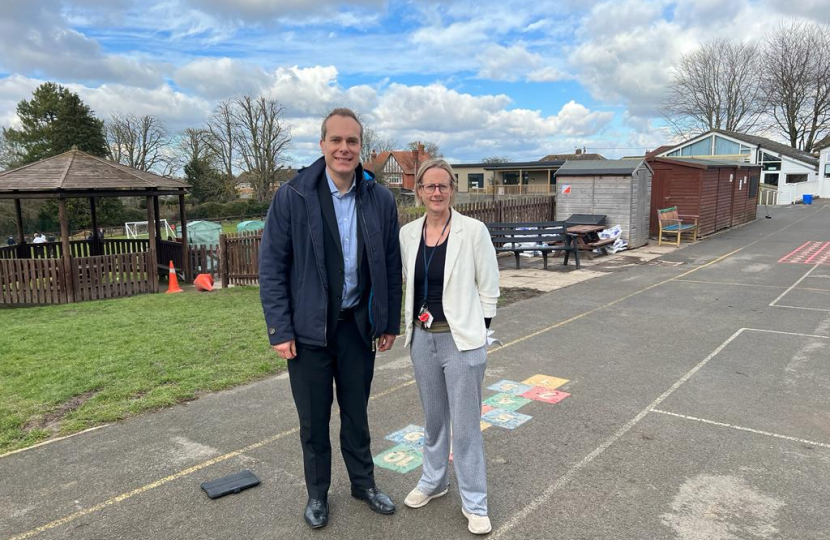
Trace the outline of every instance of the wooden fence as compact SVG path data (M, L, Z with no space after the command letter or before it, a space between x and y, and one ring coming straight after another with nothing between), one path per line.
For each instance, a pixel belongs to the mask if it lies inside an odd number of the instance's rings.
M262 236L262 231L252 233L220 235L220 252L221 282L223 288L233 285L258 285L259 253Z
M479 220L485 223L500 222L547 221L554 221L555 211L555 196L545 196L543 197L529 197L521 199L510 199L490 201L478 201L457 205L452 208L462 214ZM401 226L421 217L424 213L424 208L408 208L399 210L399 221Z
M150 272L150 257L148 252L72 258L72 279L75 301L80 301L110 298L117 298L158 291L158 282L155 272ZM32 259L0 259L0 304L34 305L39 304L63 304L69 301L66 273L62 259L38 258Z

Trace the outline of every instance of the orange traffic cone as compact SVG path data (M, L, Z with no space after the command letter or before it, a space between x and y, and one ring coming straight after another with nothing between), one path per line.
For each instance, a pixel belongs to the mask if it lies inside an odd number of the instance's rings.
M200 291L205 291L207 292L212 291L213 287L214 280L211 274L204 274L200 274L195 278L193 283L196 289Z
M168 289L165 293L176 293L183 292L178 283L177 277L174 265L172 261L170 261L169 266L169 274Z

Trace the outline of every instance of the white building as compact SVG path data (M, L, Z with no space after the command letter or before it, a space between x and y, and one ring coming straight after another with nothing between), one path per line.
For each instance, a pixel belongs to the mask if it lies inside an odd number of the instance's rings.
M815 145L814 150L819 152L819 171L818 175L820 180L821 188L820 192L817 194L821 197L825 197L830 198L830 136L826 137Z
M762 192L759 196L759 204L789 204L801 201L804 194L830 196L830 177L825 176L824 169L819 175L819 159L812 154L795 149L767 138L722 130L713 130L657 153L658 157L666 157L729 160L762 165L761 178Z

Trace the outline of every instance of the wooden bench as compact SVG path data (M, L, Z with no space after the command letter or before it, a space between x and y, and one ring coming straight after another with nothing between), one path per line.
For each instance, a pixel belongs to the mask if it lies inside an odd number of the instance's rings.
M658 246L662 244L663 235L666 234L670 235L675 234L677 239L676 244L679 248L682 235L691 233L692 237L692 241L696 241L696 236L698 229L698 222L699 216L693 215L679 215L676 206L664 209L658 209L657 214L659 225Z
M593 254L594 250L599 250L604 255L608 255L607 246L614 244L615 239L600 239L598 233L605 228L606 215L578 214L573 214L566 219L566 224L568 232L577 235L576 239L578 249L582 250L587 252L589 258L593 258Z
M567 266L570 254L574 255L576 268L580 269L579 254L574 235L567 233L565 222L557 221L550 222L494 223L487 224L496 252L510 252L514 253L517 269L520 268L520 253L525 252L531 252L538 251L542 253L545 269L547 269L548 256L549 252L565 252L564 265Z

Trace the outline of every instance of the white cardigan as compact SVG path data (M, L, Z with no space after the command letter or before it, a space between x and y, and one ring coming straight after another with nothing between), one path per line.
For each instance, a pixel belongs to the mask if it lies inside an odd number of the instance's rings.
M499 290L499 275L497 258L488 230L482 222L451 210L452 214L444 271L443 310L457 348L462 351L482 347L486 342L486 330L484 319L495 317ZM405 302L406 346L410 345L412 337L414 301L414 279L416 259L426 216L404 226L400 231L401 252L406 288Z

